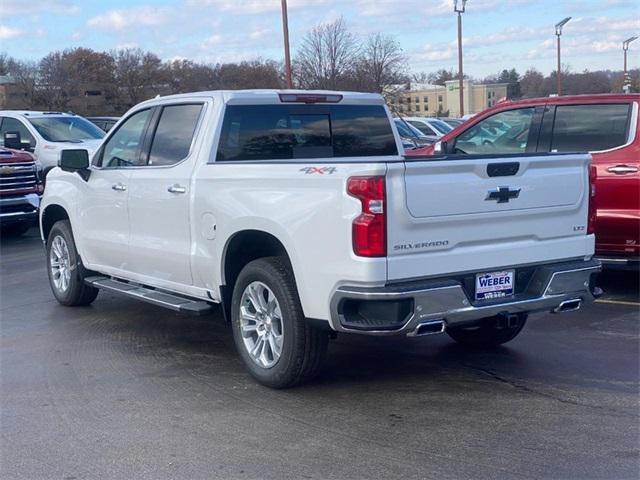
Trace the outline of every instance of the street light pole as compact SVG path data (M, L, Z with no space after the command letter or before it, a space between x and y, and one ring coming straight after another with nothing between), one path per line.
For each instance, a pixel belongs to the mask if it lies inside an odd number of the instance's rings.
M287 4L286 0L281 0L284 42L285 64L285 71L287 88L293 88L291 63L290 54L289 38L288 21Z
M630 90L630 79L628 78L627 59L627 53L629 48L629 44L638 38L638 36L634 36L629 38L623 42L624 63L623 84L623 92L628 93Z
M454 10L457 14L458 51L458 64L459 69L458 73L459 81L459 115L461 118L464 114L464 104L463 81L463 68L462 45L462 13L464 13L467 0L454 0Z
M562 32L562 27L573 17L567 17L555 25L555 33L557 37L557 95L560 96L562 95L561 72L561 56L560 39Z

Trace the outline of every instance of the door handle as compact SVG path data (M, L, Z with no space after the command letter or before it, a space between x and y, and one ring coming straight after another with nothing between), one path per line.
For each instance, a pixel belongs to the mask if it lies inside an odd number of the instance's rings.
M607 171L611 173L619 174L623 174L632 173L638 172L638 168L626 165L618 165L616 166L607 168Z
M168 192L173 193L183 194L186 193L186 188L177 184L171 185L173 186L168 187Z
M112 190L119 191L126 191L127 188L126 185L125 185L121 183L118 183L111 186Z

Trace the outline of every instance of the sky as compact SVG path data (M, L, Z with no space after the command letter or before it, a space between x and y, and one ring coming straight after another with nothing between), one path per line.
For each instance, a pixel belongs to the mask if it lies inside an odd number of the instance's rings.
M163 59L185 58L208 63L227 62L262 58L283 59L282 25L279 0L0 0L0 51L17 58L37 60L51 51L83 46L97 50L136 47L154 52ZM555 68L556 58L554 24L568 16L573 18L564 28L562 39L563 64L575 71L607 69L622 70L622 40L640 33L640 0L468 0L463 18L464 70L473 77L482 78L514 66L521 74L532 66L546 74ZM379 32L391 35L400 43L412 72L431 72L443 68L457 70L456 16L453 12L453 0L288 0L291 46L293 53L304 35L315 24L333 21L342 16L350 30L358 36ZM629 50L629 68L640 68L640 39Z

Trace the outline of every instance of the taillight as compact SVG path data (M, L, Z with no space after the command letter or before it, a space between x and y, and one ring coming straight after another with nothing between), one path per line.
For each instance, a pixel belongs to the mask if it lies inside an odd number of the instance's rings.
M595 166L590 166L589 185L589 200L588 215L587 234L595 234L595 228L597 212L596 199L596 187L597 171Z
M353 221L352 232L353 250L356 255L366 257L381 257L386 256L386 232L385 197L385 176L361 176L359 177L349 177L347 185L348 193L361 201L362 207L362 213Z
M279 98L282 103L303 103L307 104L322 103L339 103L343 98L343 96L339 94L320 94L280 93Z

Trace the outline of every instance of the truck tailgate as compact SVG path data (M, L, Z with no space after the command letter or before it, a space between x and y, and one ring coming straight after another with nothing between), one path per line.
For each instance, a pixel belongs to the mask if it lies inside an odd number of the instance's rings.
M404 162L404 168L389 168L387 184L388 280L436 276L469 271L490 271L504 267L588 256L593 254L594 240L592 235L586 235L589 195L589 176L590 154L563 154L501 157L422 159Z

